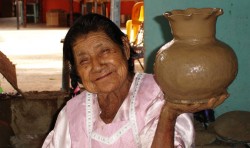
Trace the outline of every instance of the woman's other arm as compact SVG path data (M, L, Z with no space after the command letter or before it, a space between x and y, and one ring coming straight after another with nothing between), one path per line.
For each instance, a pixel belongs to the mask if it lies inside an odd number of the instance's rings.
M42 148L70 148L71 146L71 141L70 137L69 130L68 122L66 114L66 108L63 108L59 114L54 128L48 135L45 140L43 144Z

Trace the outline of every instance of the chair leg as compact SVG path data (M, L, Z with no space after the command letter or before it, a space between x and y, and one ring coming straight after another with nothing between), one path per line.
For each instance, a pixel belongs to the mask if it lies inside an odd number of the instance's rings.
M34 19L34 23L38 23L38 5L35 3L31 3L26 5L32 5L33 13L32 14L28 14L25 16L33 17Z
M35 23L38 23L38 17L39 17L38 13L39 9L38 11L38 5L36 3L34 7L35 8L34 13L35 19Z

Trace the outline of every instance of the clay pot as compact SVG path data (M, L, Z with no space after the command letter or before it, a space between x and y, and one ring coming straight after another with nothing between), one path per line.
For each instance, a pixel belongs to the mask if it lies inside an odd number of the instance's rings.
M223 10L218 8L203 8L199 9L195 8L190 8L185 10L174 10L170 12L166 12L164 15L169 21L173 36L173 40L161 47L156 56L154 70L157 82L163 91L167 100L176 103L184 103L205 102L212 97L216 97L227 91L227 88L235 78L237 73L237 59L235 54L231 47L215 38L216 23L217 17L223 13Z

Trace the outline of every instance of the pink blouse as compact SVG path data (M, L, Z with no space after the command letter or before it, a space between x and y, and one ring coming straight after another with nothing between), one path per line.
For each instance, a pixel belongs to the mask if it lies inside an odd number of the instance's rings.
M51 131L44 142L42 148L150 148L152 143L159 118L161 108L164 103L163 94L151 74L142 74L136 73L128 95L119 109L112 123L107 124L103 122L99 115L101 111L97 99L97 95L84 91L79 95L68 101L66 106L61 111L58 117L54 130ZM192 119L192 114L185 114L180 115L177 119L175 127L175 147L185 147L187 148L194 147L194 129Z

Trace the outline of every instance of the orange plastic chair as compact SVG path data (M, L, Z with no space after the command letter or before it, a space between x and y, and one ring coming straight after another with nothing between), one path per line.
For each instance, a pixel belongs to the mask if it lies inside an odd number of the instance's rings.
M128 38L131 41L129 42L134 42L135 40L141 25L143 23L144 19L144 2L138 2L136 3L135 3L132 9L132 11L131 20L128 20L126 23L126 30Z

